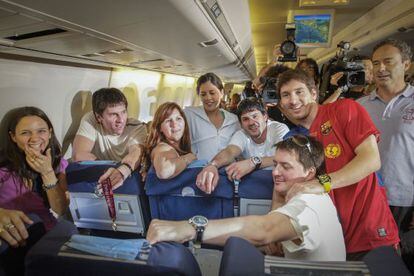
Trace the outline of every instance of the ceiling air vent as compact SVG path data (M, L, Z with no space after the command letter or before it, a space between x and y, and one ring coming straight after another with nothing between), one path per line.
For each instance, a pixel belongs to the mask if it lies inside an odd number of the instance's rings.
M93 53L89 54L84 54L80 56L91 58L89 57L100 57L104 56L104 54L98 53Z
M200 45L200 46L205 48L206 47L212 46L217 44L219 41L215 38L209 41L199 42L198 45Z
M66 30L58 28L53 28L55 29L51 29L33 32L29 33L21 34L16 34L13 36L5 37L5 39L7 39L15 41L19 41L27 39L36 38L50 35L67 32Z
M166 60L160 58L159 59L155 59L145 60L138 61L130 63L130 65L147 64L145 63L161 62Z

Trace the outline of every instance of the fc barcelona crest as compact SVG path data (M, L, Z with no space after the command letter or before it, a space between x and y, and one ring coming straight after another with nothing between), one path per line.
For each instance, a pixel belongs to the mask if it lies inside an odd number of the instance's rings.
M332 126L330 120L328 120L328 121L322 124L321 127L321 132L323 135L327 135L331 132L332 128Z

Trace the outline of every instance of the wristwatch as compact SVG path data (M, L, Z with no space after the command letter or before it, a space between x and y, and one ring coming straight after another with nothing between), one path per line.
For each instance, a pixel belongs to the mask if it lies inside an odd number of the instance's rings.
M327 174L322 174L317 176L319 182L323 187L325 192L328 193L330 192L331 188L331 177Z
M250 159L254 166L255 166L255 170L259 169L262 163L262 159L260 157L256 156L252 156Z
M193 226L196 231L196 237L194 241L194 246L198 248L202 247L201 246L202 239L205 228L206 227L208 223L208 219L205 217L200 215L196 215L191 218L190 218L188 222Z

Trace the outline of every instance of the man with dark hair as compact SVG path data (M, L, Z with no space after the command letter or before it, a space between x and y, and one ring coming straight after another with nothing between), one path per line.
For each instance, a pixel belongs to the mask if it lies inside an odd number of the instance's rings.
M323 143L326 160L327 174L317 180L304 181L297 181L290 190L287 196L288 199L299 193L330 193L338 212L344 233L348 260L359 260L369 251L380 246L396 246L399 241L397 227L387 204L384 189L379 186L375 172L379 169L381 164L378 149L377 141L379 133L365 109L353 100L343 99L327 105L317 105L316 100L317 90L312 79L303 72L291 70L279 75L278 90L281 98L280 103L284 110L298 122L300 126L309 130L309 134Z
M271 147L276 143L281 141L283 136L288 132L287 126L281 123L273 121L269 121L266 110L262 102L258 99L250 98L240 102L237 109L237 113L242 129L234 133L227 147L218 153L198 175L196 183L199 188L207 193L211 193L216 187L218 180L218 169L223 166L230 164L226 169L229 180L239 179L256 169L272 166L272 157L275 150ZM245 160L234 162L235 158L241 155Z
M314 179L317 173L324 173L324 163L323 148L321 144L313 138L309 138L305 136L294 136L277 144L273 158L274 168L272 173L275 190L282 204L277 208L265 215L257 216L248 216L208 221L204 216L195 216L188 221L165 221L153 219L148 231L147 238L151 244L162 241L173 241L182 242L193 240L196 247L202 242L224 246L227 239L232 236L241 237L258 246L270 245L275 242L281 242L283 249L286 258L319 261L345 261L345 248L343 235L335 207L327 194L301 194L285 202L286 196L291 187L293 181Z
M138 167L141 156L142 150L141 146L145 141L147 133L145 125L136 119L131 118L127 118L127 100L121 91L115 88L101 88L93 94L92 103L93 111L88 113L83 117L79 128L74 140L72 158L74 161L95 160L114 160L122 163L117 169L111 168L98 180L100 182L109 177L115 188L119 187L127 176Z
M375 46L372 57L374 70L374 76L377 88L371 95L360 99L359 103L367 110L375 124L381 133L381 140L379 144L379 150L382 162L380 173L387 191L388 201L393 214L399 228L402 247L402 255L410 269L414 273L414 253L411 248L411 257L406 254L411 246L409 241L414 239L414 180L413 176L414 168L414 87L404 81L404 74L410 68L412 53L410 48L404 41L386 40Z

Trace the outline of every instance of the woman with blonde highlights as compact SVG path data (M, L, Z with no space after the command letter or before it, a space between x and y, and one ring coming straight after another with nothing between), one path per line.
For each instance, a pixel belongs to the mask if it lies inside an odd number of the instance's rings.
M168 102L161 105L157 110L150 126L149 133L146 144L146 169L152 164L159 179L169 179L174 177L181 173L196 157L191 151L191 144L188 124L183 111L179 105L173 102Z

